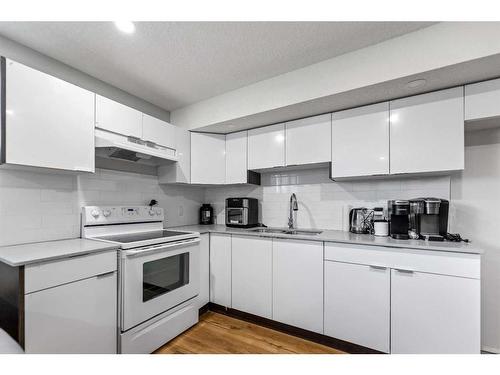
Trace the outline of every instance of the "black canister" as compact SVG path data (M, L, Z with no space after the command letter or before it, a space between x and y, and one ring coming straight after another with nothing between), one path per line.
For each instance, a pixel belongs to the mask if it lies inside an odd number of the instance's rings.
M203 204L200 208L200 224L205 225L213 224L214 222L213 207L209 204Z

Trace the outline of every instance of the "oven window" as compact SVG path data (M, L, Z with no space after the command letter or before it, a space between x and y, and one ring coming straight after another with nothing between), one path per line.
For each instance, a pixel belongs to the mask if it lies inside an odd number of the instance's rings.
M143 266L143 303L169 292L181 287L189 283L189 253L183 253L181 254L144 263Z
M242 224L243 222L243 214L241 209L228 209L227 214L228 223L231 224Z

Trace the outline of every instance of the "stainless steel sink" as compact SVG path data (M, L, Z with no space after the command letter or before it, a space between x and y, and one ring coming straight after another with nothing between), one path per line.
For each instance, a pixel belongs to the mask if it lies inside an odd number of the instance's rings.
M280 234L286 233L286 230L281 229L265 228L257 228L249 230L253 232L268 233L282 233Z
M317 235L321 233L322 233L322 231L314 230L289 230L285 232L286 234L299 235Z
M322 233L322 231L314 230L300 230L296 229L292 230L275 228L257 228L249 230L253 232L266 233L286 234L293 235L317 235L321 233Z

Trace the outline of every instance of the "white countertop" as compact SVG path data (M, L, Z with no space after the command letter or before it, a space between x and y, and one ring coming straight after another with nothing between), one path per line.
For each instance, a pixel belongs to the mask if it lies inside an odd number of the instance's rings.
M118 249L118 246L105 242L86 239L77 238L73 239L52 241L32 243L0 247L0 261L11 266L20 266L52 260L65 258L88 253L93 253L110 250Z
M355 234L346 231L332 230L325 230L316 235L295 235L275 233L270 233L252 232L251 229L237 228L230 228L223 225L213 224L215 225L192 225L175 227L174 229L199 232L200 234L212 232L216 233L241 234L265 237L294 239L355 244L374 246L380 246L392 248L407 248L423 250L478 254L483 253L480 249L469 243L442 241L444 242L417 240L397 240L390 237L378 237L366 234Z

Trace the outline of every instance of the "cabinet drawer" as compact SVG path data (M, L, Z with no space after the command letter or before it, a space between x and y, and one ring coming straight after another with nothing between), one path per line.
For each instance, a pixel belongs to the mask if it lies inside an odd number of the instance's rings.
M468 254L437 251L433 251L410 249L403 248L399 249L384 247L351 245L349 244L325 243L325 260L385 267L390 268L439 274L479 279L480 277L480 256L477 254Z
M51 262L29 265L25 266L25 292L26 294L63 284L117 270L117 251L109 251L101 253L88 255L81 255L69 258Z

